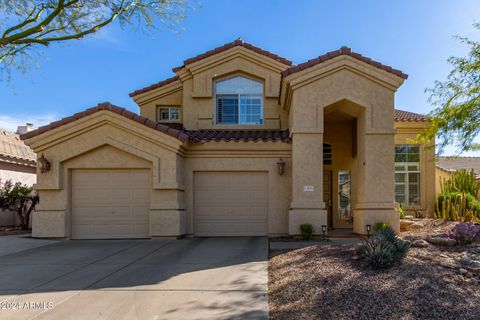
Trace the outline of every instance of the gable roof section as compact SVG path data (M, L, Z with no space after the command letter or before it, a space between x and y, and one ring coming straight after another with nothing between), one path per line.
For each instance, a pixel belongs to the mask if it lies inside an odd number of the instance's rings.
M239 39L216 48L203 53L191 58L185 59L183 65L172 69L175 72L187 65L204 59L214 55L225 51L235 47L240 46L247 49L270 58L286 65L290 66L292 65L292 61L260 48L246 42L240 39Z
M448 172L453 172L460 169L473 170L478 177L480 174L480 157L468 157L442 156L437 157L436 167Z
M151 85L134 91L130 93L129 94L130 97L132 97L161 87L174 82L178 80L179 78L178 76L175 76L168 78L157 83Z
M0 129L0 161L1 161L29 166L35 166L36 162L36 154L27 146L20 139L19 135Z
M393 74L404 79L408 79L408 75L399 70L393 68L354 52L349 47L343 46L338 50L332 51L303 63L293 66L287 69L282 72L282 77L284 77L294 73L302 71L311 67L332 59L344 55L346 55L376 67Z
M164 133L178 139L184 143L189 137L181 130L175 129L137 114L120 107L111 104L106 102L97 105L84 111L51 123L34 130L21 135L20 139L24 140L29 139L44 133L75 121L100 111L110 111L149 127Z
M424 115L407 111L406 111L395 109L394 113L394 117L395 121L408 121L421 122L425 122L429 120Z

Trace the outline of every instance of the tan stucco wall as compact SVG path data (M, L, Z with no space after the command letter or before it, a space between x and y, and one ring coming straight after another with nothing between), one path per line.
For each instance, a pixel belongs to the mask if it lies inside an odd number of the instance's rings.
M283 92L284 108L293 114L289 125L293 136L293 169L292 214L297 214L308 200L305 197L303 189L305 185L313 184L315 191L309 193L308 198L315 198L317 202L323 198L322 176L323 170L310 171L313 163L322 164L322 153L316 148L311 148L314 142L321 144L324 140L325 129L324 124L324 113L327 108L346 101L344 111L357 118L357 176L354 191L354 231L358 233L366 233L365 224L373 224L378 221L387 220L394 229L399 230L399 219L394 210L394 115L394 91L402 83L401 79L392 77L345 57L340 57L325 64L321 64L286 78L288 84ZM313 209L317 210L319 215L326 215L315 202ZM307 159L309 167L301 162L296 162L296 158ZM311 175L317 180L312 181Z
M177 73L181 79L177 81L160 88L138 96L134 98L140 107L141 115L156 120L156 107L163 105L180 105L182 109L182 120L185 127L190 130L205 129L286 129L288 125L287 114L278 104L278 98L280 82L280 74L287 66L261 55L239 47L189 65ZM215 125L215 92L214 87L215 81L237 75L241 75L262 81L264 86L263 102L264 112L264 124L251 126Z
M43 153L52 163L52 170L46 174L39 174L36 188L40 191L41 201L39 212L34 219L34 237L70 237L69 188L69 171L76 168L146 168L151 170L150 237L156 237L194 234L194 173L209 171L245 171L266 172L268 176L268 235L299 234L300 223L313 223L316 234L321 234L321 226L327 224L327 214L323 197L323 170L332 169L334 227L349 227L336 219L338 202L338 170L350 170L352 178L352 204L354 219L353 228L356 233L366 233L365 225L387 220L394 229L399 230L399 216L394 210L394 144L416 135L421 128L394 124L394 96L403 79L347 56L342 56L285 77L280 88L280 72L288 67L279 62L241 47L235 48L190 64L177 71L179 80L134 97L143 115L156 121L156 107L174 105L182 107L181 118L186 129L290 129L292 142L227 142L183 143L172 137L110 112L101 111L26 141L36 153ZM214 126L214 81L240 73L264 82L264 126ZM434 154L425 153L422 168L423 211L433 207L430 197L434 198L434 162L431 167L428 161ZM323 167L323 141L333 145L333 165L328 168ZM276 164L280 158L286 160L286 173L280 177ZM354 135L353 121L334 117L331 111L343 113L349 119L356 119ZM313 187L312 191L305 191L304 186ZM352 153L352 145L356 145L356 152Z
M0 161L0 181L4 182L7 180L11 180L14 182L20 182L29 186L33 185L36 181L36 168L13 163L8 163Z
M36 186L41 200L33 219L33 237L70 237L70 173L72 169L89 168L106 168L110 169L121 168L147 168L151 170L152 178L150 212L150 236L177 236L183 233L184 226L177 223L184 220L183 159L177 155L181 152L181 141L108 111L101 111L58 129L53 130L41 138L33 138L25 142L38 153L42 153L51 163L51 172L39 174Z
M219 171L264 172L268 173L268 235L288 234L288 211L291 199L291 145L279 142L211 142L202 144L189 145L185 158L185 199L187 219L187 234L194 233L194 215L193 211L194 203L194 172ZM280 158L286 161L285 173L279 176L277 164Z
M420 165L420 205L415 209L428 216L432 216L435 209L435 199L437 184L435 174L435 150L432 148L428 148L424 145L421 146ZM411 144L413 139L415 139L417 135L423 132L428 124L427 122L416 122L400 121L395 123L395 127L397 132L395 136L395 144ZM414 215L413 207L407 205L404 209L410 214Z

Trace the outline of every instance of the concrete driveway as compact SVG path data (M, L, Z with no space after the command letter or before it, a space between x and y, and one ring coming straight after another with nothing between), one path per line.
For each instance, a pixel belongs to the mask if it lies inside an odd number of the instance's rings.
M0 287L1 301L0 318L7 319L263 319L268 317L267 289L267 238L194 238L178 240L99 240L65 241L0 257Z

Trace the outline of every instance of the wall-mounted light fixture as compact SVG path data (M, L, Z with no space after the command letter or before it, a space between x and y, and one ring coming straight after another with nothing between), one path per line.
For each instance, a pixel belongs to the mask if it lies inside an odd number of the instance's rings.
M42 152L42 154L37 160L37 165L40 170L41 173L43 174L49 171L51 166L49 161L45 158L44 154Z
M326 225L322 225L322 239L325 240L325 235L327 230L327 226Z
M286 163L283 159L279 159L279 161L275 164L277 164L278 172L279 175L283 175L285 173L285 169Z
M371 225L369 224L367 224L366 227L367 232L367 236L370 237L371 227Z

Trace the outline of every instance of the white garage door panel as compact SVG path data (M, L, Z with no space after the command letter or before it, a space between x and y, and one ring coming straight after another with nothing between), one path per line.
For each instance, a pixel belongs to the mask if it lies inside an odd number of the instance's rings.
M143 238L148 237L148 219L150 199L150 189L149 170L125 170L115 169L113 170L73 170L72 175L72 238L79 239L124 238Z
M195 234L199 236L262 236L267 234L268 198L267 194L268 186L268 176L266 172L197 172L194 177L195 191L194 198L195 206L194 210Z

